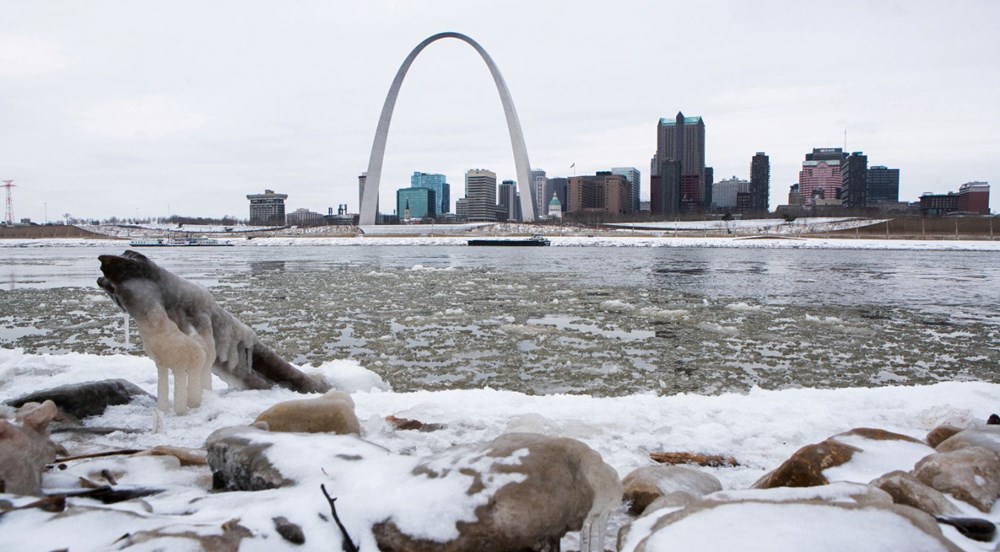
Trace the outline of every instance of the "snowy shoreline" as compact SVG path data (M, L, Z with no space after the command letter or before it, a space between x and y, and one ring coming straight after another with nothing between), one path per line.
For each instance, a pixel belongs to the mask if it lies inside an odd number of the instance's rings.
M794 237L783 236L767 237L676 237L670 236L656 237L640 236L618 237L560 236L547 236L553 247L714 248L769 249L890 250L946 251L1000 252L1000 240L919 240ZM262 237L251 240L221 238L217 240L239 247L288 247L321 246L339 247L362 246L467 246L467 237L433 236L313 237L302 236L298 237ZM0 249L69 247L88 248L128 248L128 239L0 239Z
M719 479L725 491L745 489L800 448L857 427L875 427L923 440L928 431L945 423L960 427L980 425L997 406L1000 385L980 382L953 382L930 385L868 388L762 390L711 396L684 394L664 396L648 394L603 398L581 395L529 395L486 388L431 392L396 393L354 361L340 360L312 369L337 380L338 385L351 393L365 440L391 453L385 460L371 459L367 469L375 480L399 467L397 458L427 457L462 443L484 442L510 432L528 432L578 439L596 451L622 477L636 468L650 465L649 452L676 451L723 455L737 459L739 466L701 469ZM331 549L338 536L316 517L328 508L319 493L298 486L262 492L212 493L205 468L175 467L147 458L115 457L71 464L69 470L42 482L47 493L74 486L73 475L109 469L117 473L121 485L151 485L166 491L143 499L152 512L143 512L128 504L102 506L86 499L69 499L82 515L60 516L35 509L4 517L3 524L10 529L7 544L21 550L47 550L73 544L73 550L104 550L124 532L154 527L195 528L204 535L236 516L258 537L244 541L241 550L295 549L275 535L270 517L281 514L299 522L311 535L328 534L324 541L309 540L304 549ZM274 404L303 397L288 390L231 391L217 380L202 406L183 416L165 415L160 431L153 431L152 401L109 407L105 413L85 420L85 427L125 429L105 435L55 433L71 454L162 445L201 448L214 429L249 424L260 413ZM0 395L7 399L61 385L112 378L124 378L155 394L156 372L150 359L126 355L34 355L15 349L0 349ZM338 491L342 517L366 550L376 549L371 536L363 529L386 503L365 495L366 485L352 485L323 470L328 461L319 448L310 452L306 463ZM400 431L384 419L390 415L438 425L436 432ZM423 515L427 525L440 524L441 511L432 506L448 498L425 496ZM986 514L968 508L963 514L1000 522L1000 506ZM880 464L909 470L906 456L879 459ZM947 536L968 550L985 549L947 530ZM571 549L577 536L569 534L564 545ZM620 511L613 526L628 523Z

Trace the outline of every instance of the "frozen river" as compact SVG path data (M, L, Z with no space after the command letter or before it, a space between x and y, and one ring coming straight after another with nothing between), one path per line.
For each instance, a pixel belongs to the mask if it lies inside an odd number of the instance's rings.
M632 247L474 248L463 246L315 246L152 249L145 252L163 266L209 287L222 305L256 330L261 339L287 359L302 364L350 357L382 375L397 390L489 387L535 393L564 392L621 395L644 391L714 393L758 386L768 388L869 386L971 379L998 382L1000 361L1000 255L995 251L959 251ZM21 347L30 352L82 352L104 354L124 352L122 317L96 287L99 253L121 253L121 244L97 247L0 248L0 347ZM139 355L138 336L133 334L131 352Z

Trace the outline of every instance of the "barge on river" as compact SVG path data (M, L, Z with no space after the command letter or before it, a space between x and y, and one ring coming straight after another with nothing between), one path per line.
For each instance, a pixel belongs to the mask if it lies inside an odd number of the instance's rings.
M540 235L535 235L529 238L517 239L507 239L498 238L496 239L486 238L468 239L468 246L549 246L551 241Z

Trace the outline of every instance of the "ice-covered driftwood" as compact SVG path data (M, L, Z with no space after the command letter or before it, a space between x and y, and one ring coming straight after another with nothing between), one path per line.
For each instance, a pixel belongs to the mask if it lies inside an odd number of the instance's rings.
M279 357L259 341L253 331L216 303L210 292L204 287L184 279L160 267L140 253L129 250L120 255L99 255L103 276L96 281L116 304L135 319L146 352L156 363L158 371L158 405L166 411L168 400L168 370L174 374L174 410L179 414L201 403L202 389L211 389L211 376L213 372L233 387L259 389L281 386L303 393L326 392L329 385L305 374Z

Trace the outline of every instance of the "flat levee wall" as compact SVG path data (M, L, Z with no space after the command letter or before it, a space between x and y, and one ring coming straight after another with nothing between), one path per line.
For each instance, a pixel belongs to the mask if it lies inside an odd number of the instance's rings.
M48 225L44 226L0 226L0 239L62 239L66 238L103 239L113 239L108 236L92 232L70 225Z
M1000 217L976 216L971 217L902 217L894 218L886 222L855 229L831 232L831 236L844 237L879 238L902 239L972 239L981 240L1000 239Z

